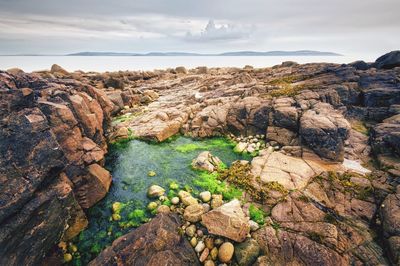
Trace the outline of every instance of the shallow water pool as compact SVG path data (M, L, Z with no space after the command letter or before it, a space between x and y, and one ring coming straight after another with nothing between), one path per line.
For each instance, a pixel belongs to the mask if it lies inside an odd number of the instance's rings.
M171 183L177 183L180 189L194 190L194 194L201 189L194 185L194 180L199 177L199 172L191 169L191 162L201 151L210 151L213 155L218 156L228 167L234 160L249 159L233 152L235 144L224 138L216 138L196 140L180 136L163 143L155 144L137 140L133 140L121 145L111 147L106 166L113 175L113 183L107 196L88 211L89 227L78 236L74 241L78 248L78 253L74 256L73 265L85 264L95 257L102 249L111 244L113 240L126 233L147 220L153 215L144 209L150 201L146 195L148 187L154 184L159 185L166 189L170 196L178 191L169 189ZM121 219L113 222L111 206L115 202L120 202L125 205L121 213ZM156 172L154 176L149 175L150 171Z

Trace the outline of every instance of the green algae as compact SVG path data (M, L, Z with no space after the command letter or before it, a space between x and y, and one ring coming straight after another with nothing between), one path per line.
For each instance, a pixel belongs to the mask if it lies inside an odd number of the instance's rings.
M219 173L217 172L210 173L206 172L200 172L200 173L197 179L195 179L194 184L204 190L208 190L209 191L213 194L221 194L225 200L230 200L234 198L239 198L242 196L243 192L242 190L232 185L227 184L225 181L221 181L219 178Z
M217 184L206 182L204 187L194 183L200 178L201 173L191 168L191 162L200 152L208 150L224 162L218 167L222 170L228 168L233 161L244 159L244 155L233 153L234 143L222 137L202 140L195 140L180 136L174 136L166 141L156 144L138 140L132 137L128 140L121 140L110 145L106 161L106 168L112 173L113 182L109 192L104 199L88 210L87 215L89 222L88 228L72 241L78 248L79 254L75 255L70 263L76 265L84 265L97 256L99 252L108 246L117 238L139 226L153 216L157 210L147 211L147 204L151 201L146 197L147 188L153 184L161 185L166 191L167 200L158 203L168 206L171 204L170 199L176 196L179 189L196 192L204 190L209 186L215 186L215 191L219 191L226 200L242 196L242 191L233 186L229 186L225 181ZM111 218L114 213L120 215L120 220L115 221ZM149 171L154 171L156 176L148 176ZM197 149L183 149L178 147L193 147Z
M255 205L251 204L250 205L249 209L250 219L254 221L260 225L264 225L265 222L265 218L267 215L264 211L256 207Z

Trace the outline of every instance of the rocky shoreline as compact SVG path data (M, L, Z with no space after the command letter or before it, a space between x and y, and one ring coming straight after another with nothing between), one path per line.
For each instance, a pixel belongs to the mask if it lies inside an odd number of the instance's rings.
M400 52L391 52L371 64L359 61L348 65L326 64L297 64L289 61L271 68L257 69L247 66L243 68L200 68L188 70L184 68L144 72L85 73L80 71L69 73L55 64L50 71L26 73L18 69L0 71L0 245L0 264L17 265L57 264L62 262L52 256L58 243L71 240L89 224L85 212L105 196L110 188L112 177L104 167L107 144L136 138L150 141L161 142L177 134L198 138L228 136L237 142L236 151L249 153L254 156L245 171L237 172L238 164L234 164L221 175L225 180L244 189L244 199L255 204L267 214L265 224L250 232L248 207L236 201L225 201L206 212L200 203L208 204L201 195L190 204L163 211L148 223L119 238L93 261L91 265L156 265L161 260L167 265L213 265L214 261L234 265L320 265L397 265L400 255ZM236 209L235 214L246 220L236 228L246 231L233 237L224 231L226 225L213 222L232 208ZM179 235L177 229L186 231L192 226L206 228L203 238L204 248ZM203 170L219 172L212 155L204 155L195 165L207 166ZM250 263L244 262L248 257L239 253L240 249L252 254ZM217 257L222 246L226 247L227 258ZM185 198L180 192L179 202Z

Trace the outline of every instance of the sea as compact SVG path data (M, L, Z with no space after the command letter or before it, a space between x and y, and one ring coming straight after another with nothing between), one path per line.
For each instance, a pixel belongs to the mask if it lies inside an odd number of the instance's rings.
M371 62L377 59L372 57L346 56L0 56L0 70L5 70L16 67L28 72L50 69L52 64L57 64L69 71L81 70L87 72L91 71L100 72L126 70L134 71L141 70L145 71L159 69L174 68L178 66L183 66L189 69L200 66L215 67L242 67L250 65L256 68L270 67L281 63L285 61L294 61L298 63L317 63L321 62L334 63L349 63L358 60L363 60L367 62Z

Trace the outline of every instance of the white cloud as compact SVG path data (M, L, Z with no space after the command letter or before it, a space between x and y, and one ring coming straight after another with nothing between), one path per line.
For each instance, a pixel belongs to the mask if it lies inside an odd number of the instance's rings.
M214 20L209 20L209 21L205 28L201 32L197 33L193 33L190 31L186 32L185 40L192 41L219 41L248 39L254 27L248 26L237 25L224 23L220 24L215 24Z

